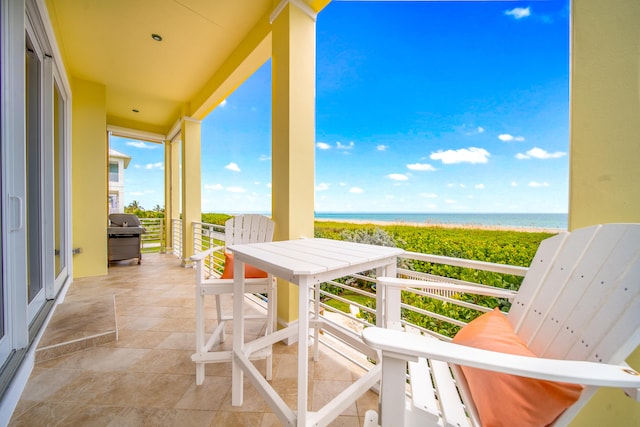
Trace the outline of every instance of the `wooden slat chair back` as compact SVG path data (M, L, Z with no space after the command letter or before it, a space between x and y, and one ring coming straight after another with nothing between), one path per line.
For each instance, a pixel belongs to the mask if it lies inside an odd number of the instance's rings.
M205 364L230 361L233 353L229 350L211 350L225 341L225 323L232 320L231 313L223 314L221 295L233 295L233 279L220 279L221 273L210 268L206 268L205 261L209 260L212 266L214 255L223 260L226 246L236 244L272 242L275 225L271 219L261 215L239 215L229 219L225 223L225 245L212 247L191 257L195 263L197 271L196 278L196 352L192 355L192 359L196 364L196 384L202 384L205 376ZM254 278L246 279L245 289L247 294L267 294L267 315L245 315L245 319L259 318L265 319L264 334L273 332L276 320L276 313L274 305L276 288L275 283L275 278L269 275L266 279ZM215 295L217 324L213 332L207 335L205 328L206 321L205 296ZM267 379L271 379L272 373L272 361L271 348L255 353L251 358L267 358L266 375Z
M471 348L414 335L408 341L406 332L375 328L366 329L363 334L366 343L382 351L383 374L380 401L382 425L480 425L459 364L543 379L587 384L579 400L554 421L554 426L566 426L600 386L619 386L638 399L640 392L640 377L631 370L626 374L624 361L640 344L640 224L607 224L559 234L542 242L507 315L514 330L536 356L546 359L594 362L588 367L580 365L580 374L565 372L538 373L531 366L514 367L492 366L492 360L475 360L476 355ZM414 396L424 400L417 405L427 411L416 410L415 403L402 404L405 386L404 373L406 361L410 361L410 380ZM446 389L455 383L441 384L441 360L452 364L456 384L463 399L459 401L457 392ZM419 281L394 278L379 278L379 284L386 287L429 287L429 284L420 285ZM424 398L424 384L430 382L428 375L432 375L434 384ZM368 425L377 425L377 415L370 412ZM386 319L386 325L397 325L400 319ZM444 396L433 389L441 389L449 396ZM386 313L398 313L392 309Z
M609 224L605 226L587 227L543 241L535 256L530 269L507 316L518 334L537 356L553 359L580 360L613 364L622 363L640 343L640 225L622 224ZM596 391L598 387L589 387L582 393L581 400L563 414L563 418L571 419ZM562 420L558 420L557 425L563 425Z

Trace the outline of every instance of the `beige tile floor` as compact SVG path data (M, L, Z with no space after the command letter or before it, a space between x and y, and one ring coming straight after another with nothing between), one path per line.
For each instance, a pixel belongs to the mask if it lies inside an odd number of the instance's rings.
M231 407L231 363L207 364L205 383L200 386L195 386L195 367L190 358L195 344L194 270L182 268L178 259L171 255L144 255L141 266L134 261L110 266L108 276L77 279L71 286L63 303L58 306L39 345L35 367L9 425L16 426L277 426L281 424L249 382L245 384L243 407ZM362 374L362 370L322 346L320 361L310 364L308 409L316 410ZM297 345L287 346L280 343L274 346L274 377L271 384L295 410L297 384L296 363ZM361 426L365 411L377 407L377 395L369 391L330 425L337 426ZM208 310L207 328L215 326L215 310ZM264 373L264 361L257 361L257 365Z

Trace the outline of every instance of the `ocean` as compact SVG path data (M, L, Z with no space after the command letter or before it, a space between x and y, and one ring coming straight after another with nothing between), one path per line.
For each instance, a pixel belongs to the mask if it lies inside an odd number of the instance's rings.
M495 213L491 214L481 213L430 213L426 214L414 213L331 213L315 212L315 220L331 220L335 221L346 220L403 223L412 223L434 225L442 224L443 225L452 224L474 226L490 226L514 228L568 230L568 214L548 213L544 214L524 213Z

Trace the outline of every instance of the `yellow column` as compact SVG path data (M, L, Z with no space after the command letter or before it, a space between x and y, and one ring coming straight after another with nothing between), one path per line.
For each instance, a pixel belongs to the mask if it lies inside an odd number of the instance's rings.
M571 129L569 229L574 229L599 223L618 222L640 222L640 168L636 165L640 155L638 139L640 132L640 93L637 88L640 65L638 58L640 34L640 3L636 0L622 0L604 3L600 0L573 0L572 6ZM601 388L570 426L640 426L640 404L624 395L620 389ZM640 348L626 360L634 369L640 369Z
M168 252L173 248L173 219L178 219L180 214L180 172L179 168L180 160L180 145L178 142L164 141L165 157L165 171L164 173L165 183L165 246Z
M73 237L72 248L80 250L73 258L73 276L77 278L93 276L106 275L108 271L107 235L106 228L108 217L108 144L106 128L106 89L104 85L75 78L72 82L73 97L72 102L72 182L72 233Z
M570 193L569 227L573 229L601 222L640 222L640 169L637 164L640 154L640 92L637 87L640 74L640 61L638 55L640 48L640 3L636 0L622 0L614 2L602 2L598 0L575 0L572 6L572 39Z
M315 19L304 12L290 2L274 20L272 27L272 91L273 95L272 116L272 208L273 218L277 225L275 240L293 239L303 237L313 237L314 228L314 177L315 105ZM285 324L297 319L298 299L297 287L281 280L278 285L278 321Z
M189 117L183 117L181 126L182 148L182 260L183 266L190 265L189 257L194 254L193 245L193 222L201 222L201 138L200 134L201 122Z

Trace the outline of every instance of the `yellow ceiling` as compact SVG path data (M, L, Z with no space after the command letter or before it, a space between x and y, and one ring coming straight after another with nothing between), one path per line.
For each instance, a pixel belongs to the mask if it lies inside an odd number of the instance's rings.
M238 57L238 49L245 49L241 56L247 56L268 34L267 26L270 13L278 2L274 0L45 0L61 53L70 77L104 84L106 91L108 124L167 134L181 114L191 115L198 109L202 113L204 104L212 102L210 98L214 91L218 90L230 73L228 59L233 54ZM257 64L244 71L250 73L268 58L270 53L263 50ZM162 42L154 41L151 36L155 33L162 36ZM231 68L240 66L239 62Z

